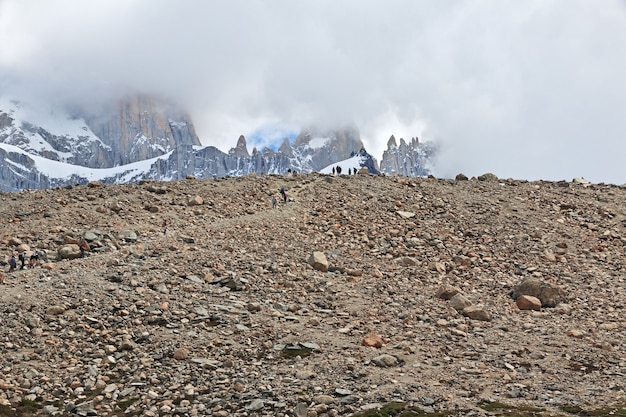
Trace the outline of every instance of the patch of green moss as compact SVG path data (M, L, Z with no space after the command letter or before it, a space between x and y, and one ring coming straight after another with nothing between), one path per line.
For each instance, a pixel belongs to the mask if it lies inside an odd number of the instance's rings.
M375 409L364 411L360 413L353 415L353 417L390 417L397 416L400 412L404 412L406 408L406 404L401 402L389 402L379 409ZM409 417L408 415L404 417Z
M379 409L369 410L354 414L350 417L445 417L450 416L463 415L463 410L445 410L432 413L428 413L418 408L408 407L405 403L399 402L389 402ZM495 402L483 403L477 404L491 416L496 417L554 417L553 413L543 409L531 406L514 406L496 401ZM587 410L575 405L568 405L560 407L561 411L567 414L558 414L562 417L626 417L626 404L603 408L592 410Z
M352 415L352 417L444 417L452 415L455 412L449 411L441 411L432 413L428 413L423 410L417 408L409 407L403 402L391 402L378 409L368 410Z
M545 410L538 408L530 406L513 406L509 405L496 401L495 402L485 403L478 404L480 405L478 406L486 411L493 413L496 416L527 417L539 417L544 415Z
M592 410L586 410L579 406L575 405L566 405L559 408L565 412L576 416L583 417L626 417L626 404L622 405L618 405L611 407L606 407L598 409Z

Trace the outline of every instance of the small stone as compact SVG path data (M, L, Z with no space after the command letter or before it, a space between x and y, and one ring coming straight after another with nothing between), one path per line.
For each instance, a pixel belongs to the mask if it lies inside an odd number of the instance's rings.
M195 195L197 196L191 197L188 201L188 206L198 206L203 204L204 202L204 201L201 196Z
M308 413L308 408L306 403L300 402L294 408L293 413L295 417L307 417Z
M64 313L65 312L65 308L62 306L58 305L54 305L47 308L46 312L50 315L60 315Z
M416 213L405 211L397 211L397 214L401 217L405 219L409 219L416 216Z
M585 332L583 330L577 329L572 329L568 331L567 330L567 335L572 337L580 339L581 338L585 335Z
M437 289L436 294L437 297L445 300L449 300L457 294L459 294L461 291L457 288L449 284L445 284Z
M487 321L491 321L491 316L483 307L479 306L469 306L462 310L463 315L470 318L474 320Z
M394 356L387 354L383 354L372 359L372 361L376 366L383 367L387 367L396 366L398 363L398 359Z
M255 399L245 408L251 411L257 411L263 408L264 406L264 401L261 399Z
M184 348L178 348L180 349L176 349L173 354L174 359L179 360L184 360L188 358L189 354L190 353L188 349Z
M117 390L117 385L113 383L112 384L106 385L105 389L104 387L104 392L107 393L111 393Z
M303 369L296 371L295 377L300 380L304 380L313 378L315 376L315 372L309 370Z
M333 404L335 401L334 397L327 395L321 394L323 395L318 395L313 397L313 402L317 404Z
M457 293L449 300L450 304L454 309L458 311L462 311L466 308L472 305L472 302L467 298L463 295L459 293Z
M352 395L353 392L352 391L347 389L337 388L336 390L335 388L335 393L340 396L345 396Z

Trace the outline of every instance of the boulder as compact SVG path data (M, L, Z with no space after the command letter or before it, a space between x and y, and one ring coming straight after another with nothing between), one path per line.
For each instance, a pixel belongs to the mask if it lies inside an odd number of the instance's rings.
M319 271L328 272L329 263L324 253L319 251L314 251L309 258L308 263L315 269Z
M463 295L459 293L454 295L454 296L449 299L450 303L453 308L458 311L462 311L466 308L472 305L472 303L468 298Z
M520 310L531 310L540 311L542 306L541 301L536 297L528 295L520 295L516 300L516 304Z
M79 246L76 244L64 244L58 248L57 253L59 259L75 259L81 257L81 252Z
M376 366L383 367L388 367L395 366L399 364L397 357L388 354L384 354L371 359L373 360L372 361Z
M498 177L495 174L491 173L487 173L477 177L478 180L481 181L498 181Z
M456 287L453 286L449 284L445 284L437 289L436 294L437 297L445 300L449 300L456 295L460 293L460 290Z
M371 334L366 335L361 344L364 346L368 346L370 347L381 348L384 344L383 338L378 335L373 333L369 333Z
M191 197L188 201L188 206L196 206L201 205L204 203L203 198L197 195L193 197Z
M491 321L491 315L481 306L472 306L467 307L462 310L462 314L467 317L474 320L487 321Z
M524 279L514 287L512 294L512 298L516 300L523 295L528 295L538 298L544 307L554 307L561 302L565 301L566 297L565 289L555 284L543 281L537 278L530 277Z

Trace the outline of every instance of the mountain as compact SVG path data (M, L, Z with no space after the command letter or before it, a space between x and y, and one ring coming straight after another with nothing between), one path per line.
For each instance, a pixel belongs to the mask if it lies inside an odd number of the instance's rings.
M358 130L354 126L325 132L314 128L305 130L291 142L286 138L277 150L266 148L248 150L245 136L240 136L235 147L225 153L213 146L202 146L190 116L173 104L150 95L127 96L117 102L94 111L77 108L66 110L60 107L50 108L0 98L0 191L7 191L55 187L98 181L105 183L125 183L149 179L162 181L181 179L191 175L197 178L209 178L257 174L282 174L292 171L307 173L318 171L357 156L353 161L368 167L369 172L410 175L427 175L426 163L429 155L415 139L407 146L402 139L400 147L394 144L384 155L380 171L376 161L365 149ZM402 160L411 161L411 169L406 169L407 165Z
M411 177L422 177L430 175L432 158L436 152L436 147L429 143L420 143L417 138L413 138L407 143L404 139L400 138L400 144L398 145L393 134L388 141L387 146L387 150L383 152L380 167L381 172L392 175L396 174Z

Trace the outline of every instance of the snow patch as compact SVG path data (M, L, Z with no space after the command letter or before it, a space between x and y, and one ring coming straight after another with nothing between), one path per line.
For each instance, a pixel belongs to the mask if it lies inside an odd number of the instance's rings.
M333 167L336 168L337 166L341 167L342 174L348 174L348 170L358 170L362 167L362 163L366 162L367 157L360 155L356 155L352 157L335 163L323 168L319 172L323 174L331 174Z
M323 147L328 143L330 142L332 138L330 137L315 137L310 140L308 144L308 147L312 149L318 149Z
M98 169L69 164L52 160L28 153L16 146L3 143L0 143L0 149L4 149L6 152L19 153L25 155L33 160L38 171L42 174L47 176L51 179L64 180L70 179L74 175L85 178L89 181L100 181L107 178L111 178L123 174L125 175L117 182L124 182L124 178L132 178L149 172L152 165L160 159L167 160L172 152L154 158L112 168ZM28 170L25 166L20 168Z

